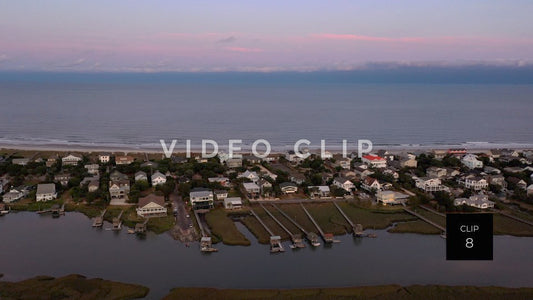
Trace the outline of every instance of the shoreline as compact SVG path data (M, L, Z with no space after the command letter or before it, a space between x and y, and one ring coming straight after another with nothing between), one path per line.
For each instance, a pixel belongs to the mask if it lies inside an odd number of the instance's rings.
M35 144L13 143L0 143L0 150L17 151L45 151L95 153L93 152L110 152L115 153L119 152L128 153L153 154L164 154L162 147L136 147L124 145L102 145L70 144L45 144L39 145ZM389 145L377 144L373 145L372 150L386 150L394 152L409 151L420 151L447 150L453 148L463 148L468 150L484 152L493 149L516 149L524 150L533 149L533 144L515 143L502 143L476 142L474 143L450 144L409 144L401 145L393 144ZM270 154L283 154L292 149L290 145L284 146L272 146L272 150ZM326 144L326 150L334 154L342 154L342 146L335 144L330 145ZM251 148L249 145L241 144L242 150L234 152L240 154L251 153ZM172 154L186 154L186 148L181 145L177 145ZM201 153L202 149L200 145L191 145L190 154ZM307 147L313 153L320 152L320 146L315 146L311 145ZM350 147L351 143L349 142L347 152L348 154L357 151L357 147ZM227 151L226 145L220 145L219 149L223 151ZM211 153L211 148L207 148L207 152ZM257 151L262 153L262 149Z

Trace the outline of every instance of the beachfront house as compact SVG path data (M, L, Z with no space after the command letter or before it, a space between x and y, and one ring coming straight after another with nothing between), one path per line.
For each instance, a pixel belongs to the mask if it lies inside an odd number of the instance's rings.
M479 168L483 168L483 162L477 159L477 156L473 154L467 154L461 159L461 163L467 167L467 168L472 169Z
M194 190L196 191L191 191L189 195L190 201L191 206L196 210L201 209L209 209L213 208L214 200L214 196L212 191L208 190Z
M55 184L51 183L47 183L49 184L38 184L37 187L36 196L36 200L37 202L44 201L50 201L57 198L57 193L55 188Z
M111 154L109 153L100 153L98 157L100 163L106 164L104 163L109 163L111 158Z
M56 161L60 158L56 155L51 155L53 156L48 157L46 161L45 166L50 168L51 167L55 164L58 162Z
M417 166L417 162L416 158L410 157L405 158L401 159L399 163L400 167L404 168L416 168Z
M134 162L134 157L126 155L122 155L124 156L116 156L115 161L116 165L128 165Z
M385 168L387 165L387 161L383 158L379 156L375 155L364 155L361 159L363 163L367 164L369 167L378 168Z
M24 166L28 164L29 163L29 159L27 158L14 158L16 159L12 159L12 164L15 165L19 165Z
M239 197L230 197L225 199L224 200L224 208L230 210L237 209L241 209L242 207L242 199Z
M165 184L167 180L165 175L161 173L158 171L157 171L151 176L151 180L152 186L155 186Z
M228 168L238 168L242 167L242 159L240 158L228 158L225 162Z
M165 205L164 197L151 194L147 196L139 199L136 211L138 216L145 218L148 217L152 217L167 216L167 209Z
M70 166L76 165L80 162L82 161L82 157L78 155L70 154L62 158L62 164L63 166L67 166L72 165Z

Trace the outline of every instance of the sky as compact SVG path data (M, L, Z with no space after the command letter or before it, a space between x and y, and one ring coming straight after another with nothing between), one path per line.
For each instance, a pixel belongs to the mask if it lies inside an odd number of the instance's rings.
M405 1L373 1L337 0L246 1L112 0L53 0L41 1L17 0L13 1L0 1L0 71L69 71L150 72L173 71L195 72L250 71L268 72L277 71L353 70L380 64L419 66L428 65L450 66L479 64L520 66L533 65L533 1L526 0L500 1L493 0Z

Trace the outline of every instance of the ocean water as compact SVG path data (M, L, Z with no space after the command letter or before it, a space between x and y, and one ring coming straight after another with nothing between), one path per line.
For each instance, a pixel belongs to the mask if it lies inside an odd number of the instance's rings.
M123 146L134 148L160 148L159 139L178 139L178 149L185 144L184 140L190 139L193 145L199 145L202 139L212 139L218 141L222 148L232 139L242 139L245 146L258 139L266 139L276 148L290 147L299 139L309 139L313 146L319 146L322 138L331 149L340 147L342 138L354 143L359 139L369 139L376 145L461 145L490 143L501 145L515 144L533 145L533 84L455 84L409 83L367 83L304 81L246 81L241 79L215 80L131 80L126 78L120 81L48 80L0 80L0 145L28 144L49 145Z

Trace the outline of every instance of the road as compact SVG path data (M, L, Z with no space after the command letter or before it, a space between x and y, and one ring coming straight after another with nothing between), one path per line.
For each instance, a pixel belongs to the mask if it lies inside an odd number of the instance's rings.
M186 205L178 195L176 190L170 195L170 199L172 203L173 211L177 211L176 217L176 221L175 226L170 230L171 234L175 239L185 243L197 241L199 239L199 235L196 231L195 227L192 224L192 216L190 216L191 212L189 212Z

